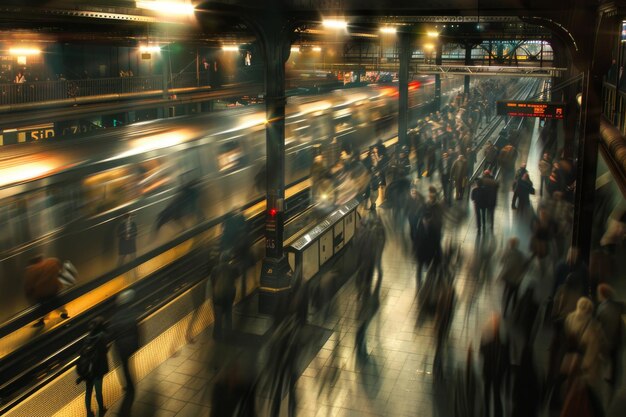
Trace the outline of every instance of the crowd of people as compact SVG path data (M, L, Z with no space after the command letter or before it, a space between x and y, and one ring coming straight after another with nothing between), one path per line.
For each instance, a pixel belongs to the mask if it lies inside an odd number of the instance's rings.
M482 146L475 141L482 126L490 121L495 97L506 93L511 84L495 80L479 84L470 95L459 94L444 108L417 121L416 127L410 131L408 143L397 148L394 156L381 140L370 148L365 159L347 143L332 142L316 155L311 170L312 198L323 207L332 207L360 195L365 198L361 222L354 238L352 253L356 260L355 286L358 318L353 334L357 365L376 369L367 347L367 330L379 310L384 271L382 261L385 244L396 237L416 263L415 286L419 309L416 326L433 319L435 347L434 374L439 376L452 361L445 348L463 296L469 314L484 288L501 287L501 308L484 318L477 359L470 346L463 380L455 386L454 402L459 416L603 416L621 383L624 327L622 316L624 308L611 285L616 275L605 266L615 262L610 247L594 252L589 262L567 245L572 228L573 199L576 183L576 161L562 155L554 157L551 143L543 142L545 150L537 164L538 193L532 180L522 148L529 132L506 132ZM260 370L247 361L228 361L214 380L212 415L255 415L255 399L261 389L269 393L270 415L278 415L287 392L289 416L297 414L298 393L295 387L301 371L302 346L311 342L304 331L309 303L317 305L324 292L320 283L315 290L302 283L296 270L290 296L282 306L271 329L268 344L269 358ZM91 398L94 389L101 417L106 411L102 395L102 378L109 370L106 359L108 347L112 342L119 358L127 392L120 415L133 404L134 384L128 361L140 344L136 321L126 309L133 297L132 291L119 295L117 312L108 322L100 317L93 321L77 366L80 381L86 381L86 413L92 417ZM212 336L220 343L230 339L233 332L233 306L238 292L236 282L241 279L241 296L247 295L247 271L255 264L244 214L237 211L226 219L219 244L214 251L203 300L211 303L215 319ZM466 222L469 205L473 205L477 231L473 253L467 256L453 238L444 243L444 235ZM117 228L120 261L135 257L137 226L129 214ZM517 235L502 239L495 235L498 199L509 198ZM456 279L462 272L468 275L463 294L458 294ZM322 375L323 383L335 384L336 375ZM539 352L544 338L550 339L547 354ZM164 222L178 217L164 214ZM392 219L386 226L382 217Z

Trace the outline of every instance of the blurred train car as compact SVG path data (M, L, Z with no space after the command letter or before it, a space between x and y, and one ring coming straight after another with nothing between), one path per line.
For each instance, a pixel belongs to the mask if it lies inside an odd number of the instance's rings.
M263 198L265 192L254 187L254 179L265 160L265 111L261 105L218 112L139 123L110 130L98 131L62 142L32 143L3 148L0 167L0 324L29 307L23 292L24 271L29 259L38 254L71 260L79 271L79 286L113 271L123 273L130 265L118 265L116 228L125 213L132 213L138 228L137 256L161 248L181 233L194 229L200 222L218 218L234 209ZM308 177L313 157L313 146L337 138L342 142L350 141L354 149L362 150L380 138L391 138L397 133L397 89L369 87L332 92L323 96L293 97L288 100L286 124L286 184L293 184ZM411 92L412 112L421 104L430 102L433 91L422 87ZM164 210L177 201L186 201L190 205L164 219ZM461 78L445 80L442 91L450 91L461 84ZM181 199L183 193L197 196L196 201Z

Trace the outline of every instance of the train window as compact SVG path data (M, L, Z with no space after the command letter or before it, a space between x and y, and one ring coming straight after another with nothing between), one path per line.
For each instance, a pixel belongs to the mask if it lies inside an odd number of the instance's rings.
M218 168L220 172L232 171L239 168L243 163L243 158L244 154L243 149L239 141L233 140L220 145L219 144L218 153Z
M137 165L138 177L138 185L141 195L150 195L172 187L172 183L175 184L177 176L176 173L176 169L162 157L143 161Z
M69 223L77 218L77 214L81 200L80 193L80 187L78 187L76 183L65 183L53 186L48 189L48 196L51 212L50 217L53 228L57 228Z
M182 172L182 176L185 181L192 181L200 178L202 174L200 167L200 161L197 149L190 149L181 152L178 156L178 161L177 165Z
M35 240L44 236L55 228L53 210L54 205L51 202L46 190L38 190L38 191L26 194L23 198L26 205L27 220L30 233L30 239Z
M86 215L94 215L114 209L130 202L138 194L136 177L129 166L125 166L112 169L89 176L83 181L84 197L84 201L83 208Z
M0 235L0 250L5 251L29 241L29 235L27 219L25 213L23 201L16 198L11 198L0 202L0 225L2 232Z
M13 232L14 226L14 216L12 208L12 203L7 201L3 201L0 205L0 230L2 230L2 233L0 233L0 251L4 251L8 250L12 247L14 234Z

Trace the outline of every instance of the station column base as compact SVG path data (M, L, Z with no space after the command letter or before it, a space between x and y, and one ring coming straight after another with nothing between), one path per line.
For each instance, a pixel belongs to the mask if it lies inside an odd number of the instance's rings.
M292 282L292 272L287 257L283 256L281 259L268 258L266 257L263 262L260 280L259 297L259 313L263 314L280 315L284 312L288 304Z

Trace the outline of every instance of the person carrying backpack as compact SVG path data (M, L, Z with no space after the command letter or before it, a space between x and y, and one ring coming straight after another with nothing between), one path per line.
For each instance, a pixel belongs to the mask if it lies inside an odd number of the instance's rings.
M94 413L91 409L91 399L94 386L96 393L96 400L98 404L99 411L98 416L103 417L107 411L104 405L102 390L103 377L109 372L109 368L107 359L108 341L105 322L102 317L96 317L90 324L90 331L86 338L79 357L76 368L78 375L77 384L85 380L86 386L85 403L88 417L95 417Z

